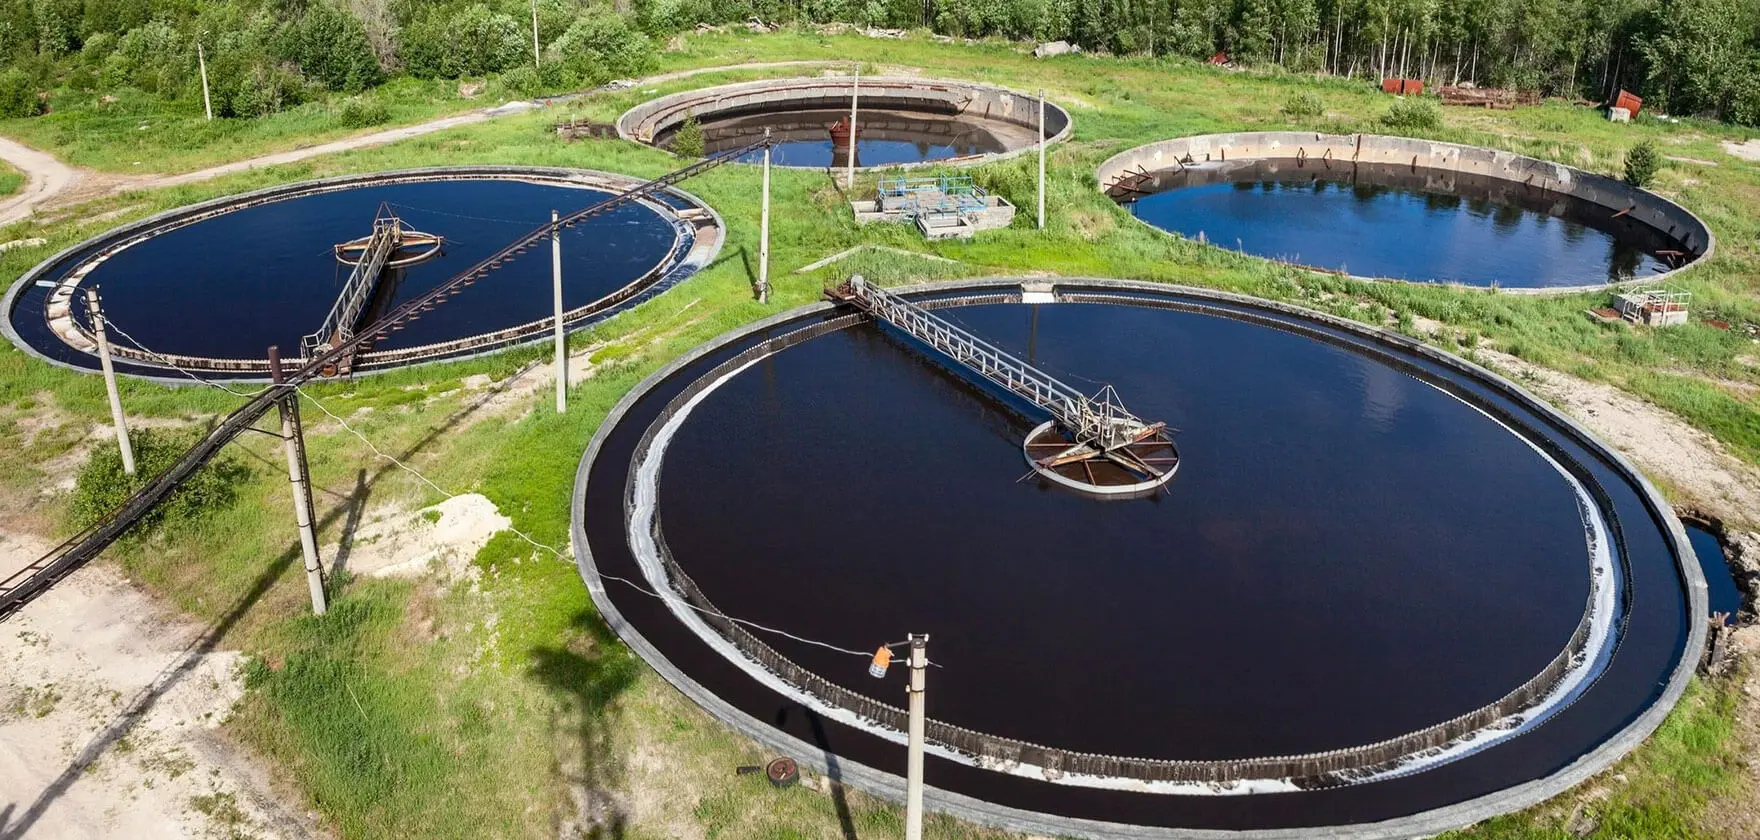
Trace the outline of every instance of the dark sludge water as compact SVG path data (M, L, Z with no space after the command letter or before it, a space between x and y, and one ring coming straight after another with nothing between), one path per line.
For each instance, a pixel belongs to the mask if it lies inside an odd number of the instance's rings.
M1575 496L1558 469L1496 420L1412 374L1460 388L1548 436L1557 430L1500 396L1415 357L1389 365L1337 333L1341 346L1229 318L1124 305L972 306L940 311L1082 388L1110 382L1136 414L1175 426L1183 463L1167 494L1134 502L1103 502L1025 480L1020 440L1037 420L1007 409L900 338L866 324L811 340L754 364L702 398L665 451L658 508L671 553L720 611L856 651L921 631L932 634L929 715L983 732L1074 750L1147 757L1198 759L1283 754L1363 744L1423 727L1491 702L1535 673L1566 644L1588 597L1588 556ZM1628 632L1602 680L1543 727L1451 763L1403 778L1325 790L1243 796L1166 795L1054 785L931 757L929 784L1017 808L1119 822L1231 829L1336 824L1418 813L1542 776L1581 756L1641 712L1661 688L1685 638L1684 595L1665 525L1611 466L1568 438L1547 444L1564 465L1606 491L1603 514L1620 532L1634 598ZM759 683L679 624L660 603L613 581L607 590L621 614L670 661L749 716L852 761L900 772L903 748L816 714ZM595 567L608 576L642 577L630 554L622 495L635 442L671 396L750 340L702 358L642 397L608 437L589 474L583 519ZM899 706L903 683L870 679L862 659L761 633L779 653L838 685Z
M1506 180L1412 167L1285 160L1267 160L1232 164L1203 164L1160 174L1160 191L1127 197L1130 212L1156 227L1258 256L1367 277L1453 282L1478 286L1531 287L1592 285L1658 274L1671 268L1659 251L1684 249L1665 233L1591 203Z
M549 220L552 208L566 214L606 199L610 192L515 180L481 179L382 184L301 196L232 211L163 233L118 252L93 270L81 284L99 287L107 318L141 346L154 352L214 358L264 358L267 346L278 345L284 355L298 356L302 336L319 328L341 290L350 269L333 258L332 245L368 235L382 203L412 228L445 237L443 253L435 259L386 273L371 312L383 312L424 293ZM489 333L549 317L553 311L550 248L547 241L512 260L373 346L375 350L399 349ZM565 307L579 307L625 286L661 264L677 246L672 224L650 208L632 203L563 230L562 245ZM26 341L55 357L92 367L96 358L70 349L46 329L43 312L48 287L26 289L9 317ZM51 285L79 264L76 258L42 279ZM88 321L84 295L75 295L75 317ZM112 341L130 342L113 332Z
M1006 144L996 133L997 127L956 114L931 111L860 110L855 166L862 167L905 164L1008 151ZM766 127L777 141L772 148L772 164L818 168L848 166L847 148L834 147L828 127L849 116L847 109L809 109L735 114L703 121L706 155L737 149L763 139ZM672 129L656 136L655 145L668 147L677 131ZM761 151L741 158L745 162L761 162Z
M1732 623L1742 607L1742 594L1736 583L1725 555L1723 544L1716 534L1704 526L1689 520L1683 520L1684 527L1708 586L1708 610L1709 614L1724 613L1728 616L1728 623Z

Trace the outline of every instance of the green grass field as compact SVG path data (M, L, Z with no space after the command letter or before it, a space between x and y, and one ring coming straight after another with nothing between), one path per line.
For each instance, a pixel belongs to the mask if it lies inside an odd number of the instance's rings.
M724 166L684 185L720 211L730 231L716 264L662 296L570 340L575 349L593 348L594 376L573 390L568 414L552 413L545 390L505 415L470 410L472 377L506 378L549 351L530 349L319 386L312 393L375 442L455 492L481 492L536 541L565 550L574 467L601 419L625 391L668 359L726 330L819 298L823 285L857 271L882 281L1036 271L1182 282L1291 301L1377 324L1410 325L1414 315L1442 322L1450 350L1479 339L1533 362L1618 385L1678 414L1751 463L1760 463L1760 374L1749 339L1702 324L1700 316L1760 323L1755 242L1760 233L1760 169L1722 154L1719 141L1740 135L1713 124L1611 126L1594 111L1558 103L1514 111L1449 110L1436 138L1504 148L1613 173L1628 145L1652 138L1670 155L1718 162L1665 167L1657 187L1703 216L1721 238L1717 258L1681 277L1697 304L1694 324L1665 332L1601 326L1580 314L1603 295L1539 298L1318 276L1168 236L1139 225L1097 192L1095 165L1132 144L1192 133L1291 126L1281 107L1298 90L1318 93L1326 113L1298 125L1331 131L1371 130L1390 100L1358 82L1223 71L1185 63L1071 56L1036 62L1012 44L958 45L789 32L689 37L663 69L789 59L841 59L1024 87L1043 87L1076 118L1074 140L1052 151L1047 230L1038 232L1025 212L1012 228L965 242L925 243L901 227L856 228L839 191L823 172L778 170L774 185L772 303L759 306L750 294L758 226L756 169ZM265 754L322 817L347 838L552 837L580 820L581 791L615 802L617 837L841 837L841 809L863 838L902 836L898 809L855 792L840 800L802 787L779 793L730 769L760 755L671 690L606 632L572 565L504 533L477 555L472 584L337 578L329 617L310 618L273 441L248 435L234 447L247 472L235 502L200 522L134 538L110 552L110 561L250 654L249 691L230 731ZM614 141L563 142L545 128L561 115L606 119L655 94L760 75L741 71L641 87L382 146L171 189L106 198L59 222L15 224L0 240L42 235L49 244L0 254L0 276L11 281L55 249L156 210L274 183L395 167L492 162L597 168L651 177L677 167L671 155ZM1562 838L1581 801L1607 837L1707 837L1703 813L1743 794L1731 721L1740 681L1696 685L1662 732L1619 769L1625 778L1462 834L1489 838ZM0 121L0 131L89 167L121 172L178 171L343 135L320 105L254 123L211 125L182 112L139 122L149 105L125 102L113 117L92 103L31 121ZM0 466L0 506L19 511L50 478L47 465L108 416L101 381L38 363L8 344L0 346L0 448L21 454ZM333 552L354 509L419 508L441 499L308 406L306 415L323 544ZM230 410L239 400L216 390L124 383L124 401L136 417L200 419ZM466 106L439 86L382 89L398 124ZM973 173L1024 208L1033 206L1028 160L987 165ZM864 241L944 257L955 265L868 254L802 276L792 270ZM64 497L19 520L46 533L68 529ZM934 837L989 837L987 831L936 818ZM81 220L107 209L125 212L98 225Z

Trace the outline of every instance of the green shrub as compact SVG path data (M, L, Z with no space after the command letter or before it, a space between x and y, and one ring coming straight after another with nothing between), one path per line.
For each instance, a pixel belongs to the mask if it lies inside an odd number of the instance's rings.
M1624 169L1624 180L1627 184L1646 189L1653 183L1656 173L1661 165L1661 158L1654 145L1649 141L1643 141L1629 149L1625 154Z
M11 118L36 116L44 112L44 103L40 97L37 87L27 73L17 68L12 68L0 73L0 116Z
M509 15L493 11L488 5L479 3L451 12L434 11L405 25L401 33L399 54L408 72L420 77L455 78L501 72L531 62L530 25Z
M174 434L152 429L132 431L131 438L137 469L132 477L124 472L118 448L112 444L100 445L87 460L76 480L71 511L74 527L83 528L100 521L160 473L175 463L200 438L199 434ZM193 522L203 515L226 508L236 499L238 487L251 476L250 469L234 457L222 454L198 470L178 489L140 522L135 533L154 526L178 527Z
M706 141L700 124L692 114L687 117L684 123L673 136L669 147L675 154L688 158L700 158L705 154Z
M1322 116L1325 112L1324 102L1314 93L1306 91L1290 94L1281 107L1281 112L1290 119L1309 119Z
M276 40L275 51L280 58L298 64L303 75L321 83L330 90L357 92L381 82L383 74L362 22L345 10L325 2L314 2L306 7L298 19L284 28Z
M337 111L337 122L344 128L362 128L382 124L392 119L388 108L384 103L374 99L357 96L345 99Z
M656 62L656 52L648 36L630 26L623 16L607 11L587 12L575 21L549 48L552 61L561 65L569 81L576 85L599 85L614 79L639 75L653 68Z
M1381 119L1381 123L1387 127L1400 130L1433 130L1439 127L1441 123L1440 110L1432 100L1416 97L1402 97L1395 100Z

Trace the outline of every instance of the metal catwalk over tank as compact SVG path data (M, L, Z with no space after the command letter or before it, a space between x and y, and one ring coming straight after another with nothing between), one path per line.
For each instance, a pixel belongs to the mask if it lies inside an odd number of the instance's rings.
M1105 460L1151 480L1168 477L1173 468L1155 465L1132 450L1135 445L1166 436L1166 423L1144 421L1127 411L1110 385L1091 398L1024 361L911 302L876 287L857 275L827 293L832 299L848 303L897 328L1010 393L1046 411L1070 438L1054 452L1033 461L1042 470L1084 461Z
M651 194L769 145L768 140L705 159L632 188L620 194L539 227L423 295L406 302L340 345L308 360L285 380L263 388L209 431L198 444L105 517L71 537L0 583L0 621L4 621L69 573L98 554L161 503L226 444L246 430L271 409L296 395L299 386L323 375L376 336L433 309L451 295L550 237L559 225L565 228Z

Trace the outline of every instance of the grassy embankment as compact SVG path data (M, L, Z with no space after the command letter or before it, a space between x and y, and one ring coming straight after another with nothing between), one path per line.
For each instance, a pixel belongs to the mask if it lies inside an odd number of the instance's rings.
M499 417L472 408L467 376L505 377L545 353L533 349L316 388L315 393L386 450L413 462L445 487L484 493L539 542L565 546L574 463L606 411L630 386L670 357L729 328L816 298L822 283L856 270L886 280L1028 270L1169 280L1291 300L1375 323L1409 324L1415 315L1444 322L1443 347L1486 341L1527 359L1633 389L1716 435L1749 461L1760 461L1760 414L1749 388L1760 375L1737 359L1752 346L1702 324L1665 332L1602 327L1580 316L1591 297L1535 300L1466 290L1365 284L1291 270L1148 231L1096 195L1092 171L1103 157L1139 142L1197 132L1288 126L1278 108L1292 90L1317 91L1329 114L1307 127L1368 131L1388 100L1359 84L1223 72L1163 62L1070 58L1037 63L1013 48L786 34L690 38L668 66L806 58L851 58L1047 90L1076 116L1076 141L1053 152L1049 231L1037 234L1028 220L970 243L925 244L899 228L857 228L838 211L843 198L822 172L778 172L773 239L774 303L761 308L748 295L756 232L756 171L727 167L686 185L724 213L729 243L715 266L658 299L572 340L600 366L557 417L540 394ZM779 793L730 769L759 755L679 698L604 633L572 567L503 534L475 558L476 584L337 579L333 614L308 619L276 458L267 440L248 436L238 447L253 473L236 504L199 525L155 535L111 552L132 577L224 631L224 641L254 654L250 693L233 729L272 757L346 837L552 836L600 791L614 791L628 837L836 836L839 805L805 788ZM1683 277L1705 315L1760 322L1753 295L1760 172L1719 152L1723 129L1709 125L1611 127L1590 111L1550 105L1512 112L1450 112L1439 138L1499 146L1608 172L1630 142L1654 137L1668 153L1721 163L1670 167L1659 185L1707 219L1722 237L1718 260ZM410 141L167 191L106 199L91 210L126 209L123 218L274 182L401 166L495 161L582 166L653 175L677 165L667 154L611 142L562 143L542 129L556 114L539 112L438 133ZM1738 793L1729 720L1733 687L1701 686L1590 810L1627 836L1694 836L1708 810ZM24 455L0 468L0 499L18 511L105 410L101 383L32 361L9 346L0 349L0 445ZM439 500L308 407L310 444L327 558L354 512L419 507ZM223 411L237 399L208 389L171 390L131 383L124 390L132 414L186 419ZM112 154L42 128L45 148L113 166L133 154L168 170L197 164L167 146ZM32 230L51 244L0 256L0 276L15 277L37 259L104 226L65 220ZM950 257L960 264L857 257L803 278L791 269L865 241ZM1494 837L1558 837L1573 798L1475 831ZM602 120L653 94L755 75L736 72L596 97L570 109ZM859 836L896 836L902 828L894 808L853 793L847 804ZM1032 207L1029 162L986 166L978 175L1025 207ZM300 131L243 125L229 130L238 156L285 146ZM54 531L58 501L5 525ZM941 837L985 833L938 819Z

